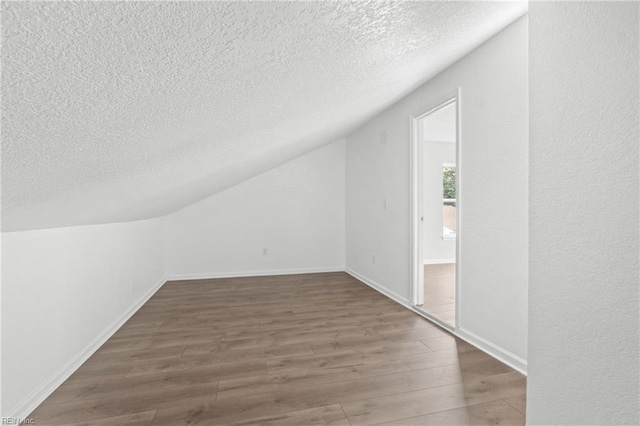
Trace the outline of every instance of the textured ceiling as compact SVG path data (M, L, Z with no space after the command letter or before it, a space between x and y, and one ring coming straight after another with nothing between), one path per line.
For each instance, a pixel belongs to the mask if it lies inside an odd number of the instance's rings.
M455 61L524 13L527 2L122 2L2 2L2 231L124 221L158 216L174 211L319 146L339 138Z

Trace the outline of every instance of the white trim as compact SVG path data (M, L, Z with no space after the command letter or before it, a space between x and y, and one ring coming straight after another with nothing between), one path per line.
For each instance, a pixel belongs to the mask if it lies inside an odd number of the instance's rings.
M443 322L414 306L407 299L388 289L371 279L367 278L348 268L346 268L345 272L382 294L386 296L429 321L441 327L444 331L448 332L461 339L494 358L526 376L527 374L527 361L497 345L467 330L455 327Z
M453 144L456 142L454 141L436 140L425 140L422 142L427 143L436 143L449 144Z
M408 299L388 289L384 286L378 283L373 280L366 277L351 269L347 268L343 271L345 272L358 280L382 294L388 297L398 303L406 307L411 308L411 304Z
M32 412L53 392L66 380L92 355L125 323L165 284L166 280L162 279L157 283L135 303L121 315L96 338L72 359L68 362L49 378L20 401L12 410L8 410L4 417L25 419Z
M239 273L221 273L182 275L174 275L161 280L117 319L99 336L95 339L73 359L62 367L46 381L20 401L17 406L7 412L4 417L25 419L54 391L66 380L123 325L168 281L231 277L265 276L331 272L345 272L361 282L401 305L423 317L470 344L525 375L527 374L527 361L495 344L466 330L452 327L439 321L412 305L409 300L371 279L364 276L349 268L341 267L323 267L289 270L256 271Z
M411 135L410 152L410 194L411 202L409 212L410 236L410 269L409 273L410 279L410 299L412 305L421 305L424 301L424 286L417 284L424 281L424 272L421 266L423 258L423 246L422 241L423 225L423 221L421 201L422 199L419 193L422 183L419 183L423 180L421 163L422 159L422 126L419 125L419 118L428 112L420 112L409 117Z
M166 277L166 281L196 280L203 279L231 278L285 275L334 272L345 272L345 266L335 266L333 267L326 267L306 268L296 269L274 270L249 271L235 272L216 272L192 274L171 274Z
M418 124L421 119L442 108L455 103L456 111L456 163L457 167L456 180L457 193L456 236L456 260L461 259L461 252L460 231L462 227L460 203L461 198L461 157L462 151L461 146L462 142L461 135L461 107L462 89L457 87L445 96L409 116L410 132L411 137L410 144L409 166L410 194L410 263L410 290L412 307L424 304L423 268L420 266L424 264L423 247L423 206L421 190L423 183L422 172L422 148L423 142L422 127ZM456 303L454 329L459 321L459 311L461 295L460 287L461 277L461 270L459 260L455 264L456 273L455 280Z
M445 264L456 263L456 259L454 258L447 258L443 259L425 259L423 263L425 264L423 265L441 264Z
M410 309L419 315L432 322L439 326L450 333L455 334L456 329L453 325L442 320L432 314L421 308L416 306L411 306Z
M460 237L461 230L463 229L463 222L462 220L463 214L461 206L465 204L460 200L463 200L464 189L462 183L463 170L462 165L463 150L462 127L461 123L462 117L462 88L457 86L456 93L456 232L455 236L456 240L455 249L456 249L455 284L456 297L455 314L455 327L459 327L460 319L460 300L464 298L461 290L462 276L460 264L462 243Z
M465 329L458 328L454 333L456 336L502 362L526 376L527 374L527 361L522 358L491 342Z

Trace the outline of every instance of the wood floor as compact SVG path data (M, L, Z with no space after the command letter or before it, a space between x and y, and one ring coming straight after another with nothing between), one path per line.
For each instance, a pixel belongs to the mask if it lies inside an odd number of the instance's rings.
M72 376L30 415L36 425L294 425L317 424L344 425L523 425L525 421L525 377L473 347L462 342L346 274L330 273L287 276L168 282Z
M432 264L424 265L424 303L421 307L433 316L451 325L455 325L455 298L456 294L455 283L455 263L449 263L445 264Z

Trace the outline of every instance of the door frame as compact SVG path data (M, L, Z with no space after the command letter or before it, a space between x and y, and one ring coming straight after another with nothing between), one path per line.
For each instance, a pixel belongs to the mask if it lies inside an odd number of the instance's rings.
M410 123L411 144L410 149L410 181L411 185L410 200L410 240L411 244L410 248L411 258L410 264L411 292L411 303L414 308L420 310L429 319L447 329L454 330L459 329L460 309L460 285L461 277L460 273L461 221L461 189L462 173L461 160L462 156L461 143L461 87L457 88L412 114L409 119ZM423 167L422 154L423 156L422 131L419 120L454 102L456 103L456 206L456 262L455 269L456 273L455 286L456 299L455 304L455 323L451 325L440 320L418 306L424 303L424 295L423 222Z

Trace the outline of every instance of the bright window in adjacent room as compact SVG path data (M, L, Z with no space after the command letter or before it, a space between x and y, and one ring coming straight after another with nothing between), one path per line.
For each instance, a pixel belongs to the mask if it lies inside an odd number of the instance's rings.
M457 195L456 186L456 164L443 164L442 172L443 190L443 239L452 239L456 237L456 199Z

